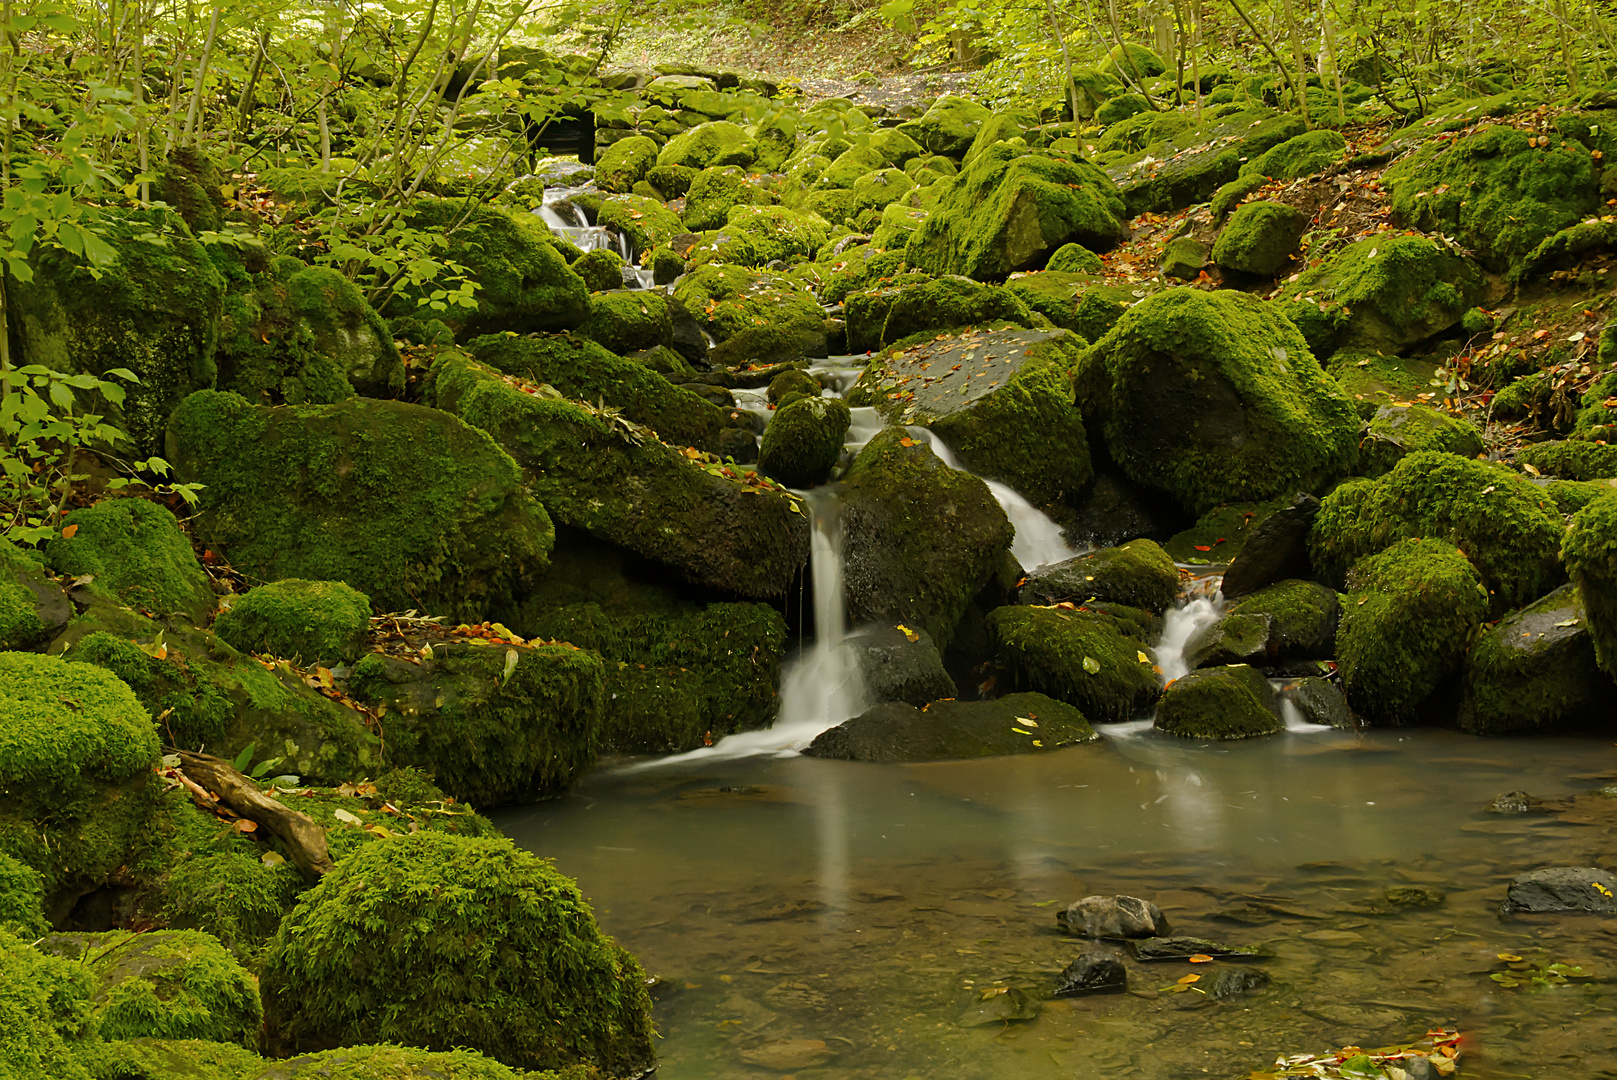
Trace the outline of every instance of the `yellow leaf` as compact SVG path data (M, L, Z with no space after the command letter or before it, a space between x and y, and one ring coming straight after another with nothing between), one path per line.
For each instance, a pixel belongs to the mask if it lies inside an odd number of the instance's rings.
M334 811L334 817L339 821L357 826L363 824L362 819L356 815L344 809L339 808Z
M265 866L273 867L285 865L286 861L285 858L275 851L267 851L261 856L260 861Z
M1201 974L1189 974L1177 980L1177 985L1188 985L1199 981L1201 978Z
M1149 656L1142 651L1137 651L1137 658L1140 663L1145 664L1150 664L1151 660Z
M317 666L315 670L317 679L321 686L330 689L334 687L334 678L332 672L327 668Z
M1521 956L1515 954L1503 952L1496 954L1498 959L1508 962L1518 962L1522 960Z

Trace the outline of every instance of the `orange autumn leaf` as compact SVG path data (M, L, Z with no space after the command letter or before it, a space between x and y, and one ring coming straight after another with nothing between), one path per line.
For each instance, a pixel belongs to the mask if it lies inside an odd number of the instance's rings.
M1188 957L1189 963L1202 963L1213 962L1215 958L1212 956L1204 954L1196 954Z
M79 527L77 524L66 525L62 530L62 536L69 539L74 537Z

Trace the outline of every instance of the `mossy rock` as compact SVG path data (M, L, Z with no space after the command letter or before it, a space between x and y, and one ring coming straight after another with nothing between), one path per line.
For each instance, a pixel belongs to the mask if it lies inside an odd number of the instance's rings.
M1151 655L1127 623L1107 614L1022 606L999 607L988 614L986 622L991 647L1008 672L1009 682L1015 689L1037 691L1077 707L1093 722L1123 721L1151 705L1161 692Z
M960 96L944 95L935 99L922 116L899 126L897 130L933 154L960 157L969 149L980 128L992 115L991 111L977 102Z
M809 258L826 243L830 235L830 224L814 214L778 206L736 205L728 211L722 230L729 233L738 233L747 239L761 264L779 261L794 262Z
M1131 217L1144 212L1169 213L1210 200L1220 187L1236 179L1243 163L1259 157L1272 148L1304 132L1306 126L1299 117L1260 107L1233 111L1138 152L1104 164L1105 171L1117 184ZM1114 99L1104 109L1124 99Z
M240 651L300 660L305 665L332 665L357 659L368 641L371 607L367 596L340 582L287 579L254 588L238 599L215 621L214 632Z
M1287 181L1308 176L1322 171L1342 158L1347 148L1347 142L1339 132L1328 129L1316 129L1288 139L1242 166L1240 170L1240 177L1256 176L1278 181Z
M1011 290L956 275L932 280L921 279L849 295L844 301L851 352L874 352L922 332L1006 323L1028 326L1034 323L1033 313Z
M608 248L597 248L584 254L570 264L573 271L581 277L593 294L623 288L624 283L622 271L625 264L621 256L615 251ZM592 309L595 299L592 294Z
M1015 532L983 480L947 467L925 446L909 438L902 429L890 427L875 435L849 468L844 489L843 522L846 555L845 586L850 617L855 624L878 621L920 625L945 649L969 603L998 570Z
M707 265L691 271L675 285L673 297L687 309L716 344L709 354L710 361L727 366L797 360L808 355L823 355L825 347L825 314L811 293L785 275L733 266Z
M1569 583L1484 629L1471 646L1464 667L1465 695L1459 718L1460 728L1480 734L1524 734L1551 731L1602 717L1614 689L1610 677L1601 672L1596 659L1591 632L1575 588Z
M1591 501L1574 515L1561 547L1560 556L1582 602L1594 648L1601 667L1609 675L1617 676L1617 494L1609 493Z
M733 166L705 168L695 174L690 184L682 217L685 225L690 231L702 231L718 228L726 224L728 212L737 205L752 205L771 202L774 198L761 186L752 180L743 169Z
M258 1075L266 1064L259 1055L234 1044L190 1039L137 1038L108 1041L97 1047L96 1080L243 1080Z
M1089 274L1047 269L1042 272L1013 277L1004 288L1021 300L1035 313L1046 318L1054 325L1072 331L1086 342L1099 341L1144 293L1155 290L1153 285L1114 285Z
M39 871L0 851L0 932L9 932L30 938L37 938L49 932L49 927L44 917L43 906L44 880Z
M1176 563L1195 565L1234 562L1253 533L1270 515L1292 505L1292 498L1283 497L1258 503L1231 503L1214 507L1199 517L1190 527L1175 533L1163 542L1163 546Z
M661 149L656 141L646 136L632 136L614 143L597 158L595 165L595 183L601 190L613 193L626 193L637 183L645 179L657 162Z
M1081 244L1067 243L1056 249L1051 255L1044 269L1048 271L1077 274L1101 274L1105 268L1099 256Z
M1136 82L1162 75L1168 71L1167 65L1155 52L1143 45L1129 43L1116 46L1107 54L1106 59L1112 71Z
M1515 455L1518 463L1533 466L1542 475L1575 481L1591 481L1617 477L1617 445L1579 440L1569 440L1533 444L1524 448Z
M1196 670L1169 684L1158 701L1155 728L1183 738L1226 741L1273 734L1285 729L1275 696L1264 675L1245 663Z
M656 162L658 167L681 166L702 169L718 166L750 166L755 162L758 150L757 142L741 127L728 121L713 121L699 124L685 132L675 136L660 150Z
M618 289L613 291L595 293L591 297L590 316L579 332L580 336L594 340L611 353L625 354L668 345L672 341L673 323L666 297L660 292L641 289Z
M845 434L851 422L851 412L841 399L814 396L800 398L778 407L762 437L757 465L765 474L789 487L807 488L825 482L841 453Z
M403 218L409 227L445 237L446 245L436 254L439 259L465 267L465 277L478 284L475 310L458 309L445 315L466 336L506 331L522 333L576 329L587 319L589 289L550 241L549 230L535 214L517 213L485 203L468 213L464 199L428 199L413 202ZM415 310L419 299L433 290L450 286L448 282L435 281L397 291L382 310L385 315L409 314Z
M1037 693L1019 693L988 701L936 701L923 708L900 702L882 704L820 734L803 752L808 757L869 762L907 762L978 759L983 757L1044 753L1097 740L1099 736L1076 707Z
M1110 332L1086 352L1075 375L1076 395L1086 419L1099 424L1115 462L1131 480L1167 491L1186 509L1198 513L1223 502L1264 500L1310 487L1349 470L1355 456L1359 420L1338 386L1320 368L1297 330L1269 306L1242 293L1172 289L1147 298L1124 315Z
M91 1068L101 1051L91 1004L92 975L86 966L41 952L7 928L0 926L0 1068L8 1079L47 1078L51 1080L92 1080Z
M883 168L889 163L880 151L868 146L851 146L836 155L821 173L814 186L818 189L839 189L852 192L858 181ZM850 208L856 204L850 201Z
M1481 576L1461 551L1441 539L1406 539L1355 564L1348 577L1348 593L1337 635L1338 666L1344 690L1355 710L1381 722L1402 723L1414 720L1420 707L1460 670L1470 641L1488 614L1488 597Z
M766 393L767 403L779 406L787 393L796 393L810 397L820 397L822 390L821 385L813 376L802 370L790 369L777 375L769 381Z
M43 365L58 371L102 375L112 369L127 369L139 378L121 404L98 401L96 409L130 436L139 458L162 451L164 425L173 409L192 391L213 386L217 375L215 360L226 281L176 213L156 210L103 212L100 239L114 250L117 260L94 276L83 262L58 245L36 244L30 257L31 279L25 282L14 276L7 285L15 363Z
M170 152L158 171L158 176L151 184L151 199L166 203L183 218L193 233L221 230L224 223L224 210L229 206L222 189L227 182L224 174L211 158L194 146L177 146Z
M168 457L183 480L205 484L197 531L213 549L225 551L236 569L264 580L294 579L342 581L368 595L381 611L421 609L470 622L495 616L544 564L554 531L544 510L525 490L518 467L489 436L457 418L425 406L361 399L321 408L258 407L231 393L203 392L189 397L170 424Z
M451 357L435 368L434 391L436 402L493 435L527 469L529 486L559 522L591 533L672 568L692 582L752 599L783 595L808 557L808 522L783 492L747 486L744 476L726 476L720 464L699 465L674 448L613 423L576 402L524 393L479 363Z
M1475 566L1492 595L1496 615L1535 599L1565 580L1557 558L1564 526L1544 492L1506 467L1429 450L1405 456L1391 472L1376 480L1356 480L1343 484L1323 499L1308 542L1313 565L1327 584L1339 585L1355 562L1407 538L1422 537L1443 540L1461 549Z
M1424 451L1439 451L1469 458L1478 457L1484 450L1482 434L1473 423L1463 418L1449 415L1425 405L1383 405L1376 411L1360 444L1359 473L1373 478L1389 471L1408 454Z
M514 1070L489 1057L469 1050L431 1051L391 1045L367 1046L347 1046L311 1054L304 1054L263 1065L261 1069L243 1075L239 1080L584 1080L593 1073L581 1065L560 1070L522 1071Z
M1427 390L1436 370L1435 365L1426 360L1407 358L1375 352L1348 349L1332 354L1325 363L1326 370L1336 380L1353 403L1362 420L1371 420L1380 408L1387 405L1402 406L1413 403Z
M159 930L136 934L128 932L51 934L38 944L40 951L84 963L95 979L92 1001L100 1034L107 1039L159 1038L191 1039L234 1044L249 1049L256 1046L263 1017L256 981L217 940L203 932L184 930Z
M545 861L501 839L471 839L422 833L365 845L325 876L284 923L265 961L262 987L272 1044L288 1052L323 1044L385 1041L437 1050L470 1048L520 1069L560 1068L577 1063L592 1065L608 1076L635 1075L654 1064L649 1002L640 964L601 932L576 885Z
M1554 278L1557 271L1576 270L1584 260L1603 255L1617 248L1617 222L1588 219L1563 229L1542 241L1519 263L1512 268L1510 277L1519 284L1533 279Z
M1148 109L1112 123L1094 147L1101 153L1116 151L1133 152L1175 136L1194 126L1193 119L1177 112L1161 112Z
M500 835L494 825L465 802L450 796L431 779L431 774L409 765L382 773L372 782L346 783L337 787L277 789L272 793L276 800L309 816L327 835L328 848L334 860L340 861L364 845L395 836L425 831L468 837L494 837Z
M93 574L95 591L161 615L183 614L199 626L207 623L216 602L211 583L172 513L162 506L138 498L107 499L91 507L71 512L63 518L63 534L47 542L45 555L54 572L75 577Z
M1201 274L1208 263L1210 253L1208 247L1200 241L1188 236L1170 241L1164 248L1160 269L1165 277L1192 282Z
M1544 490L1551 503L1564 515L1570 517L1595 500L1617 489L1617 478L1601 481L1573 481L1551 480L1544 485Z
M1082 605L1092 600L1109 601L1160 613L1173 606L1178 593L1179 573L1171 557L1154 541L1141 538L1118 547L1102 549L1042 568L1030 574L1018 597L1021 603L1047 605L1070 601Z
M1125 122L1134 117L1151 111L1150 103L1143 95L1129 93L1116 95L1099 106L1096 110L1094 116L1096 123L1109 127Z
M872 210L879 211L900 200L918 185L899 169L889 167L876 170L858 178L851 187L854 196L853 209L855 214Z
M0 850L42 874L46 913L55 920L82 894L100 886L139 851L159 801L155 772L160 745L151 718L127 685L99 667L26 653L0 653L0 715L5 716L7 737L0 758Z
M1372 237L1349 245L1283 288L1275 302L1298 327L1317 354L1324 355L1343 349L1398 352L1455 326L1481 296L1485 285L1481 274L1470 260L1435 240L1414 235Z
M73 608L64 591L32 552L0 539L0 651L22 651L35 649L47 643L72 618Z
M905 257L902 251L885 251L871 244L856 247L846 252L826 268L819 290L819 299L828 304L841 303L852 293L880 287L882 283L903 272L905 268Z
M685 196L699 171L688 166L654 166L647 174L645 179L667 200Z
M1094 164L995 143L966 166L910 240L906 256L913 267L935 274L960 274L980 280L1000 280L1014 272L1044 267L1052 252L1073 241L1098 252L1111 249L1124 235L1124 206L1115 186Z
M635 194L611 196L599 204L595 209L596 224L608 228L629 240L634 251L643 252L667 243L675 236L686 231L680 217L659 200ZM567 327L551 327L548 329L564 329Z
M1280 661L1303 658L1329 659L1334 653L1334 643L1342 608L1335 590L1311 581L1287 579L1265 587L1240 598L1226 609L1230 615L1267 618L1269 622L1268 643L1272 657Z
M1578 144L1535 147L1531 133L1507 126L1486 126L1454 141L1432 140L1387 170L1384 179L1396 217L1410 226L1431 232L1447 232L1459 236L1488 268L1500 273L1521 262L1540 242L1589 215L1598 204L1599 188L1589 150Z
M1259 201L1245 204L1235 211L1221 231L1213 248L1213 259L1221 268L1263 277L1273 277L1287 267L1309 223L1309 215L1284 203Z

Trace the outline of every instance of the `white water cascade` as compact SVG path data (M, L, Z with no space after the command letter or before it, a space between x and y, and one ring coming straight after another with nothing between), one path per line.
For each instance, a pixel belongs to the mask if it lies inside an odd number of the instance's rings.
M1185 646L1198 631L1222 617L1225 605L1219 586L1222 580L1221 576L1194 578L1182 595L1180 603L1165 613L1162 635L1155 649L1164 685L1184 676L1190 671L1185 656Z
M566 238L585 252L601 249L613 250L624 260L623 275L625 286L631 288L649 288L653 282L651 270L639 268L635 263L635 254L629 239L603 226L591 226L583 211L569 200L575 189L561 187L545 188L542 204L534 211L553 232Z

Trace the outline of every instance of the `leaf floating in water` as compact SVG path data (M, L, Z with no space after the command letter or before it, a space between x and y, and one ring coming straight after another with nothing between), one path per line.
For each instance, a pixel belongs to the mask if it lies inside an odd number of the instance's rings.
M1196 954L1188 957L1188 962L1195 964L1213 962L1215 957L1205 954ZM1198 976L1189 978L1200 978Z
M1520 956L1515 954L1501 952L1496 954L1498 959L1509 962L1518 962L1524 959Z
M1084 670L1090 674L1098 674L1101 667L1100 663L1092 657L1085 656L1082 663Z

